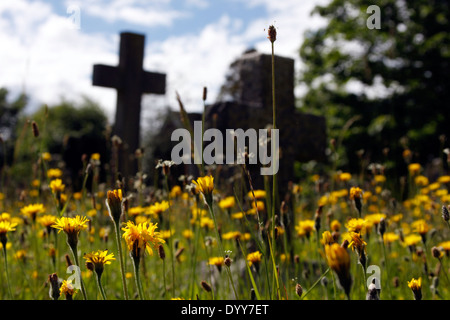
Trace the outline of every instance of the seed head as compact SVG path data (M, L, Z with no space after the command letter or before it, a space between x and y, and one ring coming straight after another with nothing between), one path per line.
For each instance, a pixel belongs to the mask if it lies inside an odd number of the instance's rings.
M277 36L276 28L272 25L270 25L268 31L268 38L272 43L276 41L276 34Z
M32 124L32 131L35 138L36 136L36 139L39 135L39 129L37 124L33 119Z
M211 292L212 290L211 286L205 281L201 281L201 285L203 289L207 292Z
M442 208L442 217L444 220L444 221L448 222L450 219L450 214L448 208L444 205Z
M303 290L302 286L301 285L297 283L295 288L296 294L300 297L302 296Z

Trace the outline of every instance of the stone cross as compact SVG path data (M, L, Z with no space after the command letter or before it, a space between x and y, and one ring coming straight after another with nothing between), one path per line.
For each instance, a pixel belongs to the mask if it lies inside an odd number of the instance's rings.
M140 129L141 97L143 93L165 94L166 75L161 73L149 72L143 70L144 47L145 35L125 32L120 34L120 41L119 62L119 66L111 66L99 64L94 65L93 72L93 85L117 89L117 103L113 133L121 138L124 149L119 159L119 170L124 176L135 175L137 166L136 161L130 161L130 156L133 157L135 151L139 148L140 138Z

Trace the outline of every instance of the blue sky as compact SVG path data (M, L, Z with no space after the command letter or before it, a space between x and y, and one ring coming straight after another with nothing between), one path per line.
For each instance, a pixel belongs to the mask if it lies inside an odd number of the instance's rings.
M119 32L126 31L146 34L144 65L145 70L167 73L167 93L163 96L145 95L142 100L144 117L151 117L154 111L167 107L177 108L175 92L179 93L189 111L202 110L201 98L203 85L208 87L208 102L213 102L223 81L229 65L248 48L254 48L262 52L270 52L270 43L266 38L266 30L271 23L276 25L278 32L275 53L296 59L297 70L301 70L301 64L298 58L298 51L305 30L323 25L323 21L317 16L311 17L310 12L317 4L327 4L329 0L168 0L63 0L16 0L0 2L0 42L2 46L0 53L0 87L7 87L13 96L24 90L31 96L29 111L43 103L51 105L59 102L62 97L76 101L85 95L96 101L103 107L109 118L113 120L116 100L116 90L92 86L91 81L93 63L116 65L118 60ZM79 14L79 28L74 27L76 13L67 13L68 8L75 8Z

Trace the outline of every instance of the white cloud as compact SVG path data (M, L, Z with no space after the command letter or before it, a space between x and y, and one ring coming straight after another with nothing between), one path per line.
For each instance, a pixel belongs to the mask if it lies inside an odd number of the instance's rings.
M123 0L104 1L94 0L69 0L65 2L68 5L75 5L79 6L83 13L106 21L110 23L121 22L125 22L148 27L163 26L171 26L175 20L186 16L186 13L170 8L170 1L164 0L153 1Z
M119 34L85 33L83 29L79 30L70 28L66 15L57 15L49 4L41 1L16 0L0 2L0 42L5 49L0 51L0 60L2 71L0 75L0 87L7 87L18 93L24 85L33 100L34 105L41 103L53 104L59 102L61 96L77 101L84 94L99 102L105 109L110 119L113 120L116 101L116 91L112 89L92 86L91 79L93 64L98 63L112 65L118 65ZM160 41L146 41L144 65L145 70L167 73L167 92L165 96L145 95L143 99L143 116L149 115L154 110L167 105L175 109L179 108L175 98L175 91L179 92L188 111L200 111L202 107L202 88L208 86L208 103L214 102L229 66L253 42L259 51L270 52L270 44L266 37L266 29L274 22L278 30L278 38L276 44L276 53L294 58L298 61L298 49L301 43L302 32L307 28L314 27L318 22L309 18L309 13L315 3L326 0L294 1L281 0L275 1L252 0L255 4L266 5L267 16L251 21L245 21L225 15L216 21L199 28L198 34L189 29L183 34L169 37ZM66 5L80 5L82 16L90 10L99 17L113 21L132 19L136 23L150 23L146 11L151 5L168 15L165 22L157 23L173 23L183 14L187 15L196 13L188 10L182 13L172 8L175 4L168 0L147 1L115 0L104 6L104 1L84 0L82 1L66 1ZM186 7L201 7L207 4L202 0L185 0Z

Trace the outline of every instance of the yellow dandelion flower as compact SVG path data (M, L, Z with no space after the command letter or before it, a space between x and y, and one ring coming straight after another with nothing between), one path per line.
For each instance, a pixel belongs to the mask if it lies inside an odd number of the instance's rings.
M420 235L414 234L410 234L404 238L404 243L403 241L404 246L408 246L409 247L414 246L421 241L422 241L422 237Z
M411 226L414 232L416 232L422 235L426 234L430 229L429 225L427 223L424 219L420 219L411 223Z
M422 296L421 290L422 284L422 280L420 276L418 279L412 278L411 281L408 281L408 287L413 291L414 297L417 300L421 300Z
M170 198L176 198L182 195L182 190L180 186L179 185L175 185L171 190L169 194Z
M315 230L315 221L313 220L302 220L304 221L299 221L298 225L296 226L295 227L298 236L304 236L309 237L311 233L311 232Z
M211 175L203 177L200 177L196 180L192 180L192 183L194 183L198 190L204 195L208 202L210 199L212 202L212 193L214 189L214 179Z
M414 175L418 174L421 168L421 165L418 163L412 163L408 165L408 170L411 175Z
M220 208L225 210L233 208L235 205L235 200L234 196L229 196L219 201L219 204L218 204Z
M161 202L157 202L151 205L147 208L146 213L151 216L156 218L157 217L162 213L169 209L169 202L167 201L163 201Z
M341 228L341 224L338 220L334 220L330 223L330 227L331 231L339 232Z
M133 253L137 256L139 256L139 250L144 250L146 249L149 254L153 255L152 247L156 249L159 244L165 243L160 233L156 231L158 225L150 222L143 223L136 225L131 221L127 221L126 227L122 228L124 232L123 237L125 240L129 251Z
M47 177L50 179L56 179L61 177L63 173L61 169L56 168L54 169L48 169L47 172Z
M60 295L65 295L67 300L68 299L69 299L79 291L74 288L74 287L71 280L63 280L62 284L60 288Z
M349 232L362 233L362 231L365 231L365 227L367 223L368 222L364 219L360 218L352 218L345 223L345 226Z
M65 185L63 184L61 179L55 179L50 182L49 186L53 193L62 192L64 191L65 187Z
M113 262L115 259L113 253L108 254L108 250L102 251L104 250L97 250L99 251L94 251L90 253L85 254L83 258L86 260L86 264L91 263L93 266L97 274L101 275L102 271L103 271L104 265L110 265L112 260Z
M69 235L76 234L77 234L82 230L87 228L87 223L89 220L85 217L83 217L78 215L74 218L70 217L64 217L58 218L52 226L54 228L59 230L58 233L62 231Z
M21 213L26 216L30 217L32 221L35 221L37 213L38 214L43 213L45 212L45 208L43 204L37 203L39 204L31 204L22 208L21 209Z
M383 239L385 243L392 243L398 240L399 240L399 235L393 232L388 232L383 235Z
M254 190L254 198L257 199L264 199L266 196L266 191L264 190ZM253 199L253 192L249 191L247 195L249 197L247 198Z
M345 182L349 181L352 177L352 175L350 173L344 172L340 174L339 173L338 179L341 181Z
M254 251L256 252L249 253L247 256L247 260L249 264L249 266L252 266L254 264L259 264L261 262L262 254L258 251Z

